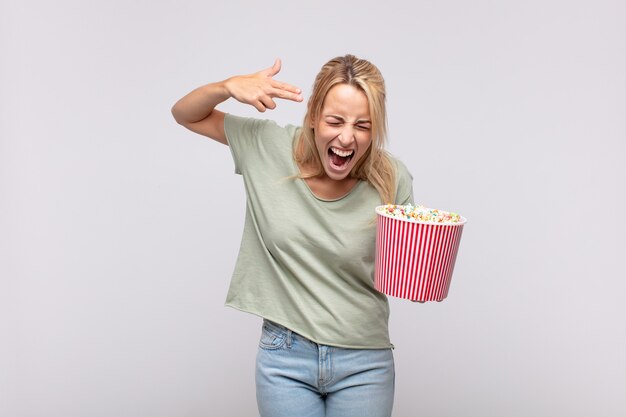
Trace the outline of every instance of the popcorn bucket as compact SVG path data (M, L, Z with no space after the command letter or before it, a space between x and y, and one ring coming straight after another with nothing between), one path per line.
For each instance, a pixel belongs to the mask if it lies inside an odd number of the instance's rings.
M415 301L441 301L447 297L464 224L467 220L461 216L458 223L436 223L398 218L379 211L386 206L376 207L377 218L377 226L375 272L375 286L377 290L387 295Z

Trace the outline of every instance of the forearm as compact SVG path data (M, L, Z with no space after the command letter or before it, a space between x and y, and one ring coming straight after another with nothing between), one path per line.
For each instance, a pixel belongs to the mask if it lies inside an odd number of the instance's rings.
M188 129L227 145L226 135L224 129L224 113L214 109L217 105L232 97L239 102L253 106L260 112L264 112L268 109L276 108L275 98L279 98L299 102L303 100L300 89L292 85L274 80L273 76L279 72L282 63L277 59L273 66L250 75L233 76L223 81L209 84L197 88L179 100L172 108L172 114L177 122Z
M215 82L197 88L180 99L172 108L172 115L179 124L183 125L197 122L203 120L209 116L216 106L231 97L230 93L226 87L226 81Z

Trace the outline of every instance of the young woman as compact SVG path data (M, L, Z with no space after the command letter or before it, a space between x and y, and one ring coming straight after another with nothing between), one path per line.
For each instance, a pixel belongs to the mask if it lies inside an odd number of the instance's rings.
M386 132L385 86L379 70L368 61L348 55L328 61L317 75L302 126L279 126L272 121L232 116L214 108L231 97L260 111L276 108L275 98L303 101L300 88L273 79L282 66L278 59L272 67L250 75L238 76L199 87L178 101L171 110L176 121L187 128L229 146L237 172L243 176L247 199L246 217L242 242L227 298L227 305L263 317L263 324L256 365L257 404L262 417L343 416L382 417L391 415L394 391L394 364L388 330L389 307L386 297L375 290L373 280L375 241L375 206L387 203L406 204L412 201L412 178L404 165L384 151Z

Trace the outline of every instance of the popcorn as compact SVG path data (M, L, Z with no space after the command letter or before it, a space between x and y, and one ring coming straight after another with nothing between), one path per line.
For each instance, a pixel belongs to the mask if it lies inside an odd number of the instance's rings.
M441 224L456 224L462 222L462 218L459 214L436 209L428 208L422 205L414 206L410 204L406 205L399 205L389 204L387 205L377 207L376 211L381 214L400 219L416 222L423 222Z

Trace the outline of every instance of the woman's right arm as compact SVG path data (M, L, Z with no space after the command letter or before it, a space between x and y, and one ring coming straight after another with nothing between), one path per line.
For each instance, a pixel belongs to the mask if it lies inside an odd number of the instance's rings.
M281 62L278 58L273 66L253 74L240 76L235 76L223 81L209 84L197 88L179 100L172 108L172 114L177 122L190 130L213 139L221 143L228 145L224 128L224 113L214 108L231 97L241 102L254 106L259 112L263 112L267 109L273 109L277 106L273 99L278 98L300 102L303 100L300 89L292 85L274 80L273 77L280 71Z

